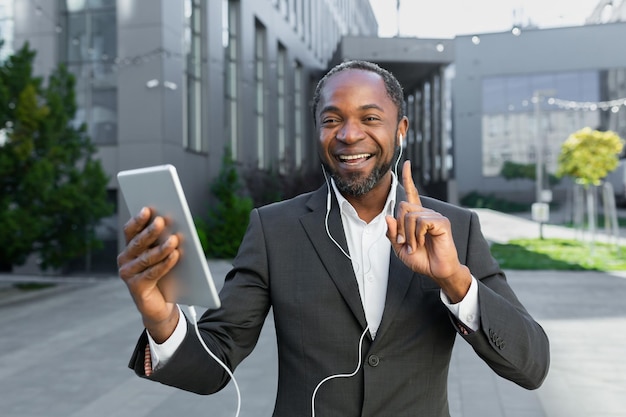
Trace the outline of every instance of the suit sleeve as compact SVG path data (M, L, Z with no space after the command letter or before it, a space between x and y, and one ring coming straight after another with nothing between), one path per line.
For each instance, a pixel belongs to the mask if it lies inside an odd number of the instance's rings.
M487 241L483 237L477 215L471 211L468 233L467 251L465 255L465 263L478 281L478 298L481 321L479 330L461 335L473 348L480 357L499 375L527 389L536 389L542 384L548 372L550 359L548 338L541 326L534 320L518 299L507 282L505 275L491 255Z
M219 310L207 311L197 323L203 339L211 351L232 370L250 354L257 342L270 306L270 302L267 259L260 217L256 209L251 212L250 222L232 269L226 277L220 296L222 306ZM187 335L167 364L155 371L150 377L146 377L143 370L143 354L147 338L144 331L138 342L129 365L140 376L178 388L200 394L209 394L219 391L229 382L229 375L205 351L198 340L192 324L188 322Z

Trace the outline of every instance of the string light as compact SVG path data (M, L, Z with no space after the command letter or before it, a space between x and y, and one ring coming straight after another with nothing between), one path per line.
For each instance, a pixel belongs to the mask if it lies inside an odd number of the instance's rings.
M562 99L555 97L541 97L540 99L550 105L564 110L585 111L595 111L599 110L606 111L610 111L613 113L617 113L624 107L626 107L626 97L605 101L591 102L593 101L579 101ZM521 101L522 108L527 108L532 103L537 103L537 97ZM514 111L519 108L512 104L508 104L508 111Z
M586 102L579 101L567 100L551 97L547 99L548 104L553 105L561 109L589 111L595 111L599 109L603 111L607 111L609 110L614 113L620 112L621 106L626 106L626 98L622 98L606 101L595 102L585 101Z

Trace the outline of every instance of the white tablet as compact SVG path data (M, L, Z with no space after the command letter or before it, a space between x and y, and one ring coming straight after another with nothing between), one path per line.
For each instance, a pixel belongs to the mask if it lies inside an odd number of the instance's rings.
M168 301L191 306L200 306L210 309L220 308L220 300L198 237L192 217L180 182L175 167L168 164L137 169L122 171L117 174L119 185L131 215L135 215L144 207L150 207L156 215L163 217L166 223L165 237L176 233L180 238L179 249L181 256L178 262L166 276L161 279L159 285Z

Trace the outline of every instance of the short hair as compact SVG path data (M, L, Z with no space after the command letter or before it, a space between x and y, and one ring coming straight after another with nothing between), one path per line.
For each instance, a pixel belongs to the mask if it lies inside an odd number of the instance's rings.
M386 89L387 94L397 108L398 112L397 120L400 121L404 115L404 100L403 89L396 77L390 72L374 63L360 60L351 60L340 63L327 72L317 85L314 93L312 105L312 114L315 125L316 123L316 114L321 96L321 91L325 85L328 79L334 75L343 71L352 69L372 72L378 74L383 79Z

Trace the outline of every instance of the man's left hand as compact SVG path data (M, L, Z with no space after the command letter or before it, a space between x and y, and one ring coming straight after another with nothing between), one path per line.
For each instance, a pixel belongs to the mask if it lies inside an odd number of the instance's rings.
M439 213L422 206L419 194L412 178L410 160L403 163L402 179L408 200L400 202L397 213L397 218L390 216L386 218L388 229L387 236L390 240L395 253L402 262L415 272L428 276L436 282L444 291L452 303L461 301L469 288L471 281L471 275L468 268L459 262L456 248L453 239L449 219Z

